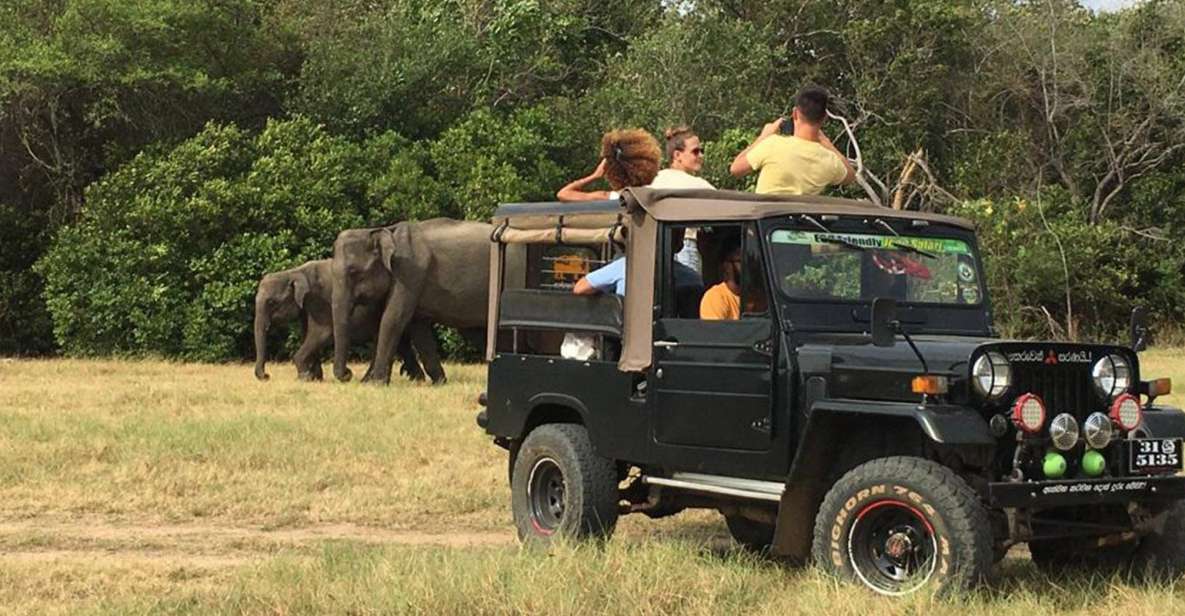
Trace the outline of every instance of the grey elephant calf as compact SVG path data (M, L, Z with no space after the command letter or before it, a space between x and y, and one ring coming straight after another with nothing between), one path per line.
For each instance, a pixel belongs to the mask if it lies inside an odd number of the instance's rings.
M273 324L283 324L299 317L304 324L304 337L300 347L294 356L299 378L303 380L322 380L320 353L333 337L333 324L331 308L332 280L333 275L331 259L310 261L295 268L267 274L260 281L256 295L254 332L256 351L255 377L266 381L269 377L266 371L267 352L266 343L267 332ZM348 322L354 340L363 341L373 339L379 327L381 305L358 304L351 309ZM414 380L421 380L425 377L407 340L400 340L399 353L403 361L403 372ZM415 341L426 338L434 349L435 345L429 322L420 320L409 328L408 335ZM429 366L430 371L440 371L439 366ZM429 344L421 340L419 344Z
M380 305L382 309L373 370L368 379L382 383L390 382L389 367L396 343L413 320L420 318L462 329L485 328L487 319L491 224L439 218L421 222L406 222L388 227L345 230L339 234L334 244L333 269L335 275L333 292L334 318L334 374L340 381L352 378L346 363L350 337L346 310L359 303ZM422 353L435 353L435 349L416 348Z

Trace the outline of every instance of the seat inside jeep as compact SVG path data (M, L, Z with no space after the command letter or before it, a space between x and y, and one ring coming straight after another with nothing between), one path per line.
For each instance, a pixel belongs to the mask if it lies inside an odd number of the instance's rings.
M500 330L511 332L508 349L501 343L498 350L502 352L558 356L565 337L570 334L586 336L594 340L598 359L616 360L620 352L620 343L623 327L623 311L622 298L614 294L604 294L592 296L578 296L564 290L536 289L510 289L503 292L499 305Z

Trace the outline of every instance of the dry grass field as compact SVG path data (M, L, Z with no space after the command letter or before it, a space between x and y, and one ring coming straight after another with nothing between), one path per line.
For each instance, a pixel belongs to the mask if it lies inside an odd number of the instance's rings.
M1180 614L1185 608L1185 586L1144 586L1111 579L1046 579L1035 572L1020 549L1004 562L993 585L952 601L920 596L903 601L885 600L805 570L756 557L733 546L717 514L693 513L657 521L627 516L608 545L569 546L544 555L516 546L509 519L505 456L473 423L485 370L479 366L449 366L450 384L437 388L400 382L389 388L296 381L291 366L275 365L271 382L255 382L249 366L180 364L148 361L0 361L0 613L60 613L429 613L858 614L889 613L1032 614L1067 613ZM1171 376L1185 388L1185 349L1144 353L1144 376Z

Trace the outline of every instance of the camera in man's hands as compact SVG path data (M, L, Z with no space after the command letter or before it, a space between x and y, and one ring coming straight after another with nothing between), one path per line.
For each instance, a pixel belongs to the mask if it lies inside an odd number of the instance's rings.
M779 134L786 135L792 135L794 131L794 126L792 118L786 116L782 116L781 119L782 121L779 127Z

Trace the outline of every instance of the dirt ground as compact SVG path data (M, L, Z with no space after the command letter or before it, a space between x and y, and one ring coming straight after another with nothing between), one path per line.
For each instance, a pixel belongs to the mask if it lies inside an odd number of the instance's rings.
M513 531L431 533L413 530L392 530L347 524L330 524L298 528L271 529L195 523L177 524L151 520L113 521L101 516L87 515L71 518L40 518L23 520L0 520L0 551L6 561L41 562L60 562L77 561L97 565L105 563L153 562L198 569L227 567L258 561L282 551L301 551L318 547L327 541L346 541L377 545L431 546L458 548L515 545Z

